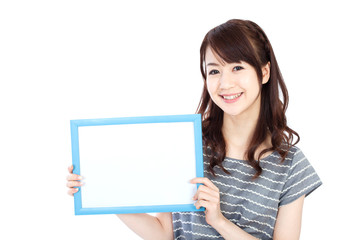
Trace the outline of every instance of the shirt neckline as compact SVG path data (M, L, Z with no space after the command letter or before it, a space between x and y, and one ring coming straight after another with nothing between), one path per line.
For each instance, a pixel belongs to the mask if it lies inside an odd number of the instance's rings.
M268 160L266 159L273 157L277 154L277 151L273 151L272 153L265 157L260 159L260 162L264 160ZM234 160L237 161L241 161L248 162L248 160L234 158L226 156L225 155L224 159Z

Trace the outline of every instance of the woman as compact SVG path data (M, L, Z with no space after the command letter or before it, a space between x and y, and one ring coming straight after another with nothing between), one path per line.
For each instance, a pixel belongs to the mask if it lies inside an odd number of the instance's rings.
M156 217L145 214L123 214L117 216L135 232L145 239L287 239L299 239L301 224L302 208L305 197L322 184L320 179L300 149L294 146L299 140L298 134L287 126L285 114L288 102L288 94L269 40L261 28L251 21L237 20L231 20L211 30L206 34L200 49L200 62L201 72L204 79L204 89L197 112L202 114L203 124L204 160L205 177L192 179L192 183L202 183L194 197L196 208L205 207L206 212L158 213ZM78 190L73 186L81 186L77 175L70 174L68 178L69 193L73 194ZM295 134L297 141L293 143ZM73 173L70 166L69 172Z

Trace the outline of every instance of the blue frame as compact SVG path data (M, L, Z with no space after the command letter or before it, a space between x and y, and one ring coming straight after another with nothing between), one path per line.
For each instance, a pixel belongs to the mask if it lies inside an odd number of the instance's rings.
M74 168L73 173L76 174L81 175L79 152L79 141L78 128L84 126L92 126L111 125L128 124L151 123L191 122L194 122L194 128L195 155L196 165L196 177L204 177L203 162L202 129L201 124L201 114L189 114L187 115L154 116L136 117L113 118L93 119L70 120L71 130L72 160ZM204 211L204 208L196 209L193 204L166 205L146 206L116 207L82 208L81 190L80 187L78 192L74 194L75 215L104 214L144 213L159 212L175 212L198 211ZM197 187L199 187L199 183Z

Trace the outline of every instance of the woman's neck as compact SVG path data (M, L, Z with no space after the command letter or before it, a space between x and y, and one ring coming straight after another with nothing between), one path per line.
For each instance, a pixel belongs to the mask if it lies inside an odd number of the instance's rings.
M223 121L222 132L226 145L226 156L229 157L239 159L246 159L246 153L250 145L252 139L255 132L259 116L259 108L258 111L254 111L246 112L240 115L236 116L232 116L224 113ZM263 149L271 147L271 138L269 134L267 138L256 151L255 155L256 159L258 155ZM269 153L262 156L266 157Z
M255 130L258 118L253 116L231 116L225 113L224 114L222 130L225 142L228 147L246 150L249 145Z

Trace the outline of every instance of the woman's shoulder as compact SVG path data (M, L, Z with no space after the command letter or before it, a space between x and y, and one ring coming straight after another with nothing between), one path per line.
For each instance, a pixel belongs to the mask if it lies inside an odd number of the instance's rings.
M321 185L322 181L308 159L300 148L296 146L292 146L289 150L288 154L285 159L285 161L288 165L286 180L284 186L280 200L280 206L291 202L303 195L307 196Z
M297 146L291 146L291 147L288 151L287 156L286 154L285 160L287 160L289 164L292 168L296 166L295 165L299 164L302 162L306 163L308 165L310 164L308 160L302 150Z
M305 164L306 165L310 164L305 156L303 152L299 147L295 146L291 146L291 147L287 149L283 147L279 149L281 150L276 150L269 155L263 159L260 160L260 166L265 169L269 169L273 171L280 172L282 172L282 174L289 174L289 171L298 165L301 166ZM285 156L280 154L280 151L284 151L286 152Z
M279 150L275 150L270 156L274 157L276 159L280 159L278 160L282 162L282 158L280 152L280 151L284 151L286 153L284 161L285 161L290 164L291 164L295 161L298 160L299 157L304 157L304 154L301 149L297 146L293 145L289 147L285 147L285 145L281 145L283 146L280 146Z

